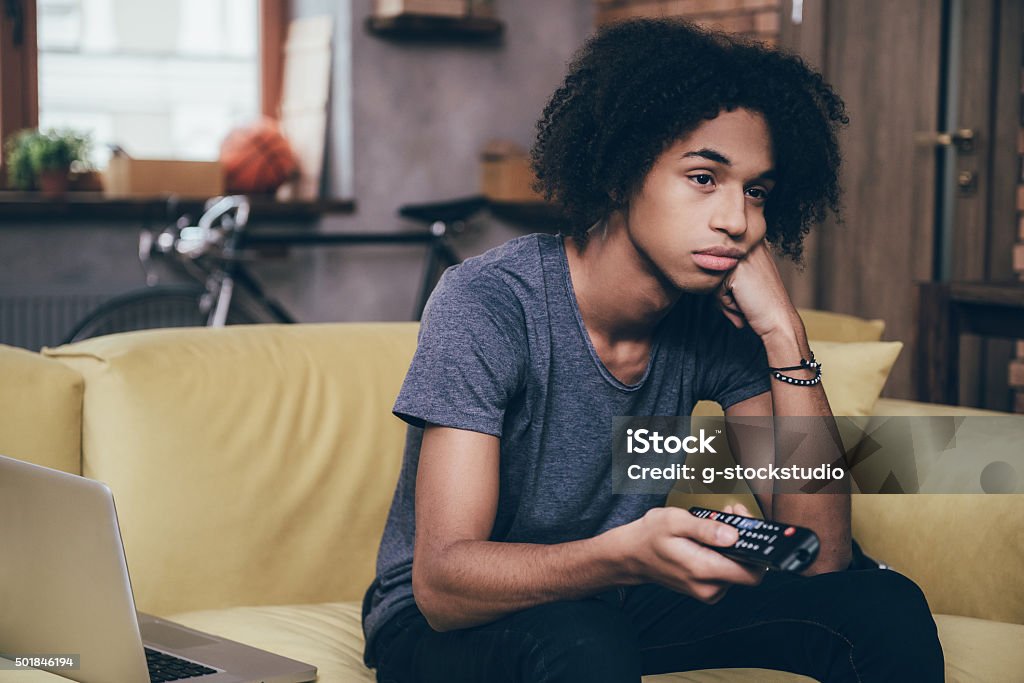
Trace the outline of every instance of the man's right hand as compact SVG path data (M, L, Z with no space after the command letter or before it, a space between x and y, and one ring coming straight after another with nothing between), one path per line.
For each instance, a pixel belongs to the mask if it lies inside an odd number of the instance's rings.
M652 508L640 519L607 532L620 545L624 566L637 583L656 583L709 604L713 604L722 598L732 584L759 585L764 573L762 568L741 564L724 556L707 546L729 547L738 540L737 531L729 525L708 519L697 518L684 509L671 507ZM725 512L751 516L743 505L725 507Z

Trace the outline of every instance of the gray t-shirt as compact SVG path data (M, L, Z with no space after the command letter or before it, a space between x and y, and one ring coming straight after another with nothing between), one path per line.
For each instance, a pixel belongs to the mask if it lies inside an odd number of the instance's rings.
M430 298L422 321L416 353L392 411L409 424L402 468L379 551L376 577L363 602L363 625L370 654L374 635L390 617L413 602L411 576L414 540L414 491L423 424L428 423L490 434L500 438L500 494L490 541L553 544L588 538L641 517L648 509L665 504L665 496L611 494L611 429L613 416L689 415L698 399L712 399L726 407L770 389L766 354L760 339L748 328L737 329L720 313L710 295L684 294L656 329L647 371L635 385L623 384L601 362L585 329L573 291L562 237L528 234L448 269Z

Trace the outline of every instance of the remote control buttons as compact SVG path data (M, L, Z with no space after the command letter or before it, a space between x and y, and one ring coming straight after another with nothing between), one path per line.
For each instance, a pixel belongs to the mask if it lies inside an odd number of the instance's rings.
M786 528L784 532L783 533L784 536L791 536L796 533L796 528L791 526L787 528Z

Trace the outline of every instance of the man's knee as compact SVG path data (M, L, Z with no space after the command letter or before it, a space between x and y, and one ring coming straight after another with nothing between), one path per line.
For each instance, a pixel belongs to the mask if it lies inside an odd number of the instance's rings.
M861 605L861 612L875 629L900 630L913 629L919 631L935 631L935 625L926 599L920 587L910 579L900 573L890 570L871 570L859 572L861 580L858 590L849 596L851 603Z
M537 625L531 631L524 662L523 680L538 681L639 681L641 673L641 662L636 634L627 617L608 603L597 600L583 600L551 603L532 608L531 622Z
M914 673L917 680L942 680L944 665L935 623L922 590L910 579L897 572L889 570L870 570L859 573L856 589L849 592L848 603L853 624L854 657L864 667L882 666L892 671L903 670Z

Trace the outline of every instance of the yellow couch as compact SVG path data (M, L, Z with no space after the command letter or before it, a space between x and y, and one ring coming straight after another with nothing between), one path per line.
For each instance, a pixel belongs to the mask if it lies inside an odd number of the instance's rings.
M376 552L400 466L405 427L389 411L415 347L415 323L375 323L157 330L94 339L36 354L0 346L0 453L102 480L113 489L138 608L316 665L324 682L373 681L373 672L363 667L359 602L374 573ZM1024 678L1024 590L1024 496L858 496L855 501L855 532L868 552L898 567L921 584L937 616L950 680L1009 681ZM777 672L720 670L651 677L647 681L788 681L809 679ZM879 399L875 414L948 414L974 411ZM50 674L0 671L0 681L62 680Z

